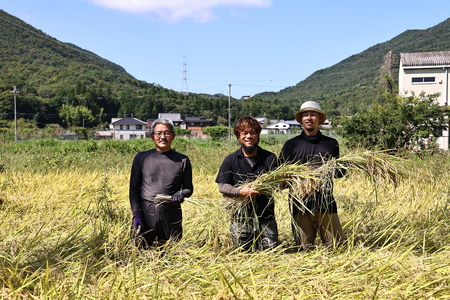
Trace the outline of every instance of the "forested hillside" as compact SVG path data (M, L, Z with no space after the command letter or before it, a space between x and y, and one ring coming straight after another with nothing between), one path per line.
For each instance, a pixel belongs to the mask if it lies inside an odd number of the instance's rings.
M399 54L405 52L450 51L450 19L447 20L431 28L423 30L409 30L384 43L377 44L358 54L353 55L346 59L328 68L316 71L303 81L292 87L286 88L277 93L262 93L254 96L266 100L276 99L284 103L288 103L297 106L302 102L308 100L317 100L328 111L329 116L351 114L360 109L382 100L381 96L385 89L380 82L380 77L385 56L391 51L395 58L389 70L385 69L386 73L391 72L395 81L398 77ZM330 46L330 52L334 50Z
M183 117L188 116L203 116L213 119L214 124L228 124L228 97L224 95L191 94L187 95L157 85L158 77L151 83L136 79L120 66L102 58L95 54L69 43L63 43L0 9L0 127L9 126L14 116L12 87L16 85L20 93L17 96L17 116L40 127L56 123L65 126L81 126L81 121L87 127L96 127L107 124L113 117L133 116L143 120L156 117L158 113L171 112L181 113ZM450 50L450 19L434 27L424 30L409 30L387 42L376 45L358 54L352 56L331 67L316 72L295 86L286 88L277 93L262 93L245 100L231 99L231 117L233 122L240 116L248 114L276 119L292 119L295 112L305 100L318 100L330 117L351 113L382 100L381 96L384 89L380 82L381 68L385 55L391 51L397 57L389 67L393 77L397 77L398 53L403 52L438 51Z
M18 118L23 118L41 127L55 122L63 126L81 126L82 122L87 127L96 127L108 122L113 117L133 116L144 120L157 117L157 113L170 112L182 113L182 116L203 116L214 119L214 123L228 124L228 97L221 95L183 94L163 87L155 83L149 83L136 79L119 66L75 45L61 42L0 9L0 127L6 126L14 114L12 89L15 85L20 92L17 96L17 108ZM244 113L263 114L275 118L285 118L290 117L294 114L288 107L275 101L264 101L256 104L253 100L243 101L232 99L232 120Z

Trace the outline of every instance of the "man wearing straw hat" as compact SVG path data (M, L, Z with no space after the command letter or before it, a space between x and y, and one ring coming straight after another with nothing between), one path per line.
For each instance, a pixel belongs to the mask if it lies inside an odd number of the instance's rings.
M260 250L265 250L275 247L278 243L278 231L275 219L274 204L269 195L265 195L256 191L251 188L251 182L261 173L271 170L277 162L276 155L258 146L261 126L257 120L250 116L244 116L239 119L235 125L234 129L234 133L241 147L236 151L225 158L221 166L217 176L216 181L219 185L219 190L232 204L245 203L245 205L232 211L230 229L234 246L243 250L249 250L253 248Z
M296 243L304 249L308 249L313 246L318 231L322 241L325 245L334 246L341 244L346 240L338 216L336 203L333 194L332 174L324 179L325 184L311 195L302 196L290 194L291 211L293 219L292 229ZM308 101L302 104L301 108L295 115L296 120L302 125L303 129L301 134L287 141L282 148L280 156L280 163L309 163L317 166L321 165L323 161L339 157L339 146L337 141L333 138L323 135L319 129L319 125L323 124L326 119L326 115L317 102L313 101Z
M168 240L179 240L182 236L182 214L181 205L185 197L189 197L193 194L192 173L192 167L188 157L170 148L175 137L174 126L171 120L165 119L157 119L151 124L151 137L155 145L154 149L137 153L132 164L129 193L130 202L133 215L133 225L136 229L141 228L144 245L137 245L147 249L155 241L164 242Z

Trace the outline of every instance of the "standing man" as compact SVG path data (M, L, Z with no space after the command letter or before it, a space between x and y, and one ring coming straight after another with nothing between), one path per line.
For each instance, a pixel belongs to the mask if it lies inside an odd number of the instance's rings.
M251 188L251 183L249 183L242 188L238 187L241 183L253 181L261 172L265 172L276 166L276 155L258 146L261 126L257 120L250 116L240 117L234 128L234 133L241 147L236 151L225 158L221 166L217 176L216 181L219 185L219 190L225 197L234 198L247 197L251 200L239 211L234 213L231 219L230 229L233 243L236 248L242 247L243 250L249 250L254 246L261 251L275 247L278 243L278 231L274 213L274 203L268 198L272 195L263 195Z
M303 249L307 249L313 246L318 230L322 241L325 245L334 246L344 243L345 237L338 216L336 203L333 194L333 187L332 178L325 178L325 184L312 195L304 197L300 203L293 195L289 195L293 220L293 233L297 245L301 245ZM339 146L337 140L323 135L319 129L319 125L324 123L326 116L317 102L312 101L308 101L302 104L301 108L295 115L297 121L303 126L303 130L301 134L287 141L282 148L280 156L281 163L312 163L319 166L326 160L339 157Z
M175 137L173 121L165 119L156 119L151 126L151 137L155 145L155 149L139 152L134 158L131 171L129 195L131 207L133 214L133 226L137 229L140 225L142 234L148 247L155 241L179 240L182 236L182 212L181 205L185 197L189 197L193 194L192 173L192 167L188 157L171 149L172 143ZM167 195L169 200L161 200L161 195Z

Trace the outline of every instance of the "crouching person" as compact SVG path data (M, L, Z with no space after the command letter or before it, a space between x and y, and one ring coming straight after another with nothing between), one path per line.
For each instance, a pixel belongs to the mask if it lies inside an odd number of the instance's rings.
M260 173L268 171L275 167L277 161L276 155L258 146L261 127L258 121L254 118L250 116L240 117L234 128L234 133L240 145L239 149L225 158L218 173L216 180L219 186L219 191L232 202L246 201L246 205L232 213L230 228L233 243L235 247L244 250L256 249L263 250L269 249L275 247L278 243L278 231L274 213L274 203L270 199L271 195L264 195L252 189L251 183ZM244 182L248 183L243 187L239 186Z
M154 241L163 242L170 240L179 240L182 236L182 212L181 205L185 197L190 197L193 191L191 162L187 156L173 150L171 146L175 137L173 121L165 119L156 119L151 126L151 137L155 145L155 149L139 152L134 158L131 171L129 194L131 209L133 213L133 226L142 233L144 248L151 247Z

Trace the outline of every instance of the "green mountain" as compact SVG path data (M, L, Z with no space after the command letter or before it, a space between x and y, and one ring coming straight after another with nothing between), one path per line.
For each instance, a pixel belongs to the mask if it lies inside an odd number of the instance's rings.
M408 30L386 42L375 45L360 53L352 56L328 68L316 71L306 79L291 87L286 88L276 93L263 93L253 96L261 99L270 100L275 99L299 107L300 103L309 100L316 100L326 109L330 116L352 113L359 109L380 101L380 97L385 90L380 82L384 57L391 52L394 58L392 62L387 64L386 73L390 72L395 82L398 78L399 53L438 51L450 51L450 18L445 21L433 27L423 30Z
M144 120L157 117L159 112L177 112L192 115L204 115L219 120L226 120L227 114L228 99L223 96L199 95L184 95L178 92L164 88L159 85L135 79L120 66L76 45L61 42L0 9L0 127L8 125L1 120L12 120L14 115L12 90L15 85L19 91L17 105L18 117L30 120L41 127L51 123L66 125L60 115L62 107L66 106L65 114L80 113L86 108L90 111L92 116L78 116L78 124L72 124L81 126L81 120L87 121L86 126L98 126L116 116L133 116Z
M228 121L228 99L225 95L184 94L163 87L155 83L149 83L137 79L129 74L120 66L76 45L61 42L0 9L0 127L7 126L14 117L12 87L16 85L19 91L17 105L18 116L41 127L53 123L64 125L93 127L104 125L114 117L133 116L143 120L157 117L158 113L176 112L186 116L203 116L213 119L213 123L226 125ZM317 71L295 86L286 88L276 93L260 93L248 99L231 99L231 122L245 114L257 116L265 116L272 119L291 119L302 102L308 100L317 100L327 112L330 117L354 112L361 108L383 100L381 96L385 88L380 80L381 69L385 56L391 52L393 59L384 65L387 73L392 72L392 77L396 78L398 71L398 57L401 52L441 51L450 49L450 18L444 22L426 30L409 30L387 42L376 45L358 54L352 56L331 67Z

